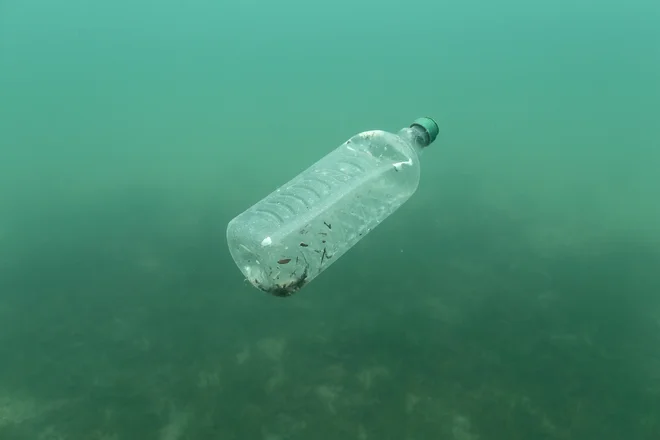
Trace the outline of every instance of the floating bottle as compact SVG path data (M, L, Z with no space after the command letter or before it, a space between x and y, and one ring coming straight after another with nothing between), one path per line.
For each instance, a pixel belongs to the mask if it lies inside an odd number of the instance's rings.
M420 176L419 157L423 149L434 141L440 131L434 119L424 117L416 120L408 127L395 134L379 130L368 131L357 134L291 180L229 222L227 229L227 239L231 255L246 279L258 289L279 297L286 297L295 293L321 273L411 197L418 187Z

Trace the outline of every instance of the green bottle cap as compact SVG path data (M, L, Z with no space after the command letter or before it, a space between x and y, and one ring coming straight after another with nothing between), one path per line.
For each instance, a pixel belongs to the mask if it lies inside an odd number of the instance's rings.
M428 136L428 141L427 145L431 144L437 137L439 133L439 128L437 123L432 118L428 117L422 117L415 120L409 127L418 127L424 130Z

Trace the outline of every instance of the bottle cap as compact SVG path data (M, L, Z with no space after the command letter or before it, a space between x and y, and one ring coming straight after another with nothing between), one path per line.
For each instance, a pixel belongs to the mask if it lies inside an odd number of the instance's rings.
M428 141L427 145L431 144L436 138L439 133L439 128L437 123L432 118L428 117L422 117L415 120L409 127L418 127L425 131L428 137Z

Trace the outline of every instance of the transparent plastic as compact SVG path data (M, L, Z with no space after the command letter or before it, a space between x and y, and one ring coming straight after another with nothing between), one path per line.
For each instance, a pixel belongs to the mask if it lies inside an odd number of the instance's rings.
M417 127L403 129L396 134L378 130L364 132L354 136L287 183L230 221L227 228L227 239L231 255L248 281L257 288L277 296L288 296L296 292L326 269L374 228L407 201L417 189L420 178L419 156L424 145L424 132Z

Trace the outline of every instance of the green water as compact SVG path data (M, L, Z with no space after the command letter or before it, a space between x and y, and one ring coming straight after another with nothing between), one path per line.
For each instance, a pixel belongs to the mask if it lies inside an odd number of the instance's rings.
M660 439L660 55L660 7L656 1L610 2L373 2L160 1L0 0L0 440L323 440ZM227 249L224 230L229 220L355 133L376 128L395 131L424 114L438 119L442 133L423 158L422 181L414 198L299 294L287 299L268 297L244 282Z

